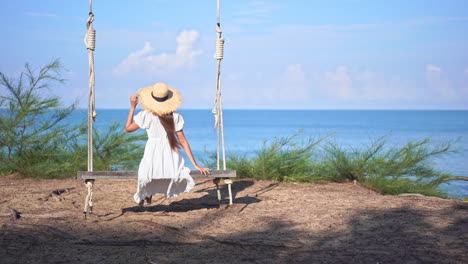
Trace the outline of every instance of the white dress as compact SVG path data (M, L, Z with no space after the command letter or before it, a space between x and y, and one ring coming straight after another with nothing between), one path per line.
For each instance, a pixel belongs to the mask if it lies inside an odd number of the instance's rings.
M184 160L180 152L176 152L171 149L168 141L167 134L158 117L147 111L143 110L134 116L134 122L141 128L147 130L148 140L145 147L144 154L139 166L138 173L138 182L137 191L134 196L135 203L139 203L145 198L157 193L165 194L167 198L169 198L183 192L188 192L196 185L193 179L190 175L190 169L184 166ZM180 113L174 112L175 131L179 131L183 129L184 121Z

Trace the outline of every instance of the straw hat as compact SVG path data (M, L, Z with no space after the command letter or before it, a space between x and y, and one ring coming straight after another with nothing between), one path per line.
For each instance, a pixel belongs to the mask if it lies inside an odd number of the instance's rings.
M181 105L182 101L179 91L166 85L165 83L160 82L153 85L139 90L139 100L144 110L154 113L160 116L169 113L173 112Z

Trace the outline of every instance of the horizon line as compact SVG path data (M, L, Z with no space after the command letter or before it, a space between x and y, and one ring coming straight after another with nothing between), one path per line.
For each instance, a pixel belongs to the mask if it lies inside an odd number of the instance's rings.
M369 108L356 109L350 108L351 109L341 108L283 108L225 108L222 110L240 110L253 111L257 110L266 111L264 110L271 111L468 111L468 108L452 109L436 109L430 108L412 109L400 108L396 109L390 108L381 109ZM98 110L127 110L130 108L109 108L106 107L102 108L95 108ZM180 108L177 110L206 110L211 111L211 108ZM87 110L87 108L77 108L77 110Z
M431 108L417 108L413 109L409 108L363 108L359 109L353 108L225 108L222 110L226 110L255 111L257 110L262 111L468 111L468 108L443 109ZM119 107L113 108L104 107L102 108L95 108L98 110L127 110L130 108L123 108ZM211 111L211 108L180 108L177 110L204 110ZM75 110L87 110L88 108L77 107ZM0 107L0 110L6 110L9 108L4 107ZM137 110L141 110L140 106Z

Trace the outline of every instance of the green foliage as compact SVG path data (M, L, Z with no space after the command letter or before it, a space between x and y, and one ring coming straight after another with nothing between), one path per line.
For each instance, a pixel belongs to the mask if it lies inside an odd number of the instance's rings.
M431 144L429 139L408 142L402 146L389 146L387 137L379 138L366 147L357 148L353 147L344 147L323 138L316 140L308 138L304 141L298 141L298 133L290 137L282 138L276 138L271 142L266 141L261 149L252 156L242 155L232 155L228 157L227 166L231 169L237 170L238 177L243 178L268 179L277 181L318 182L326 180L339 182L356 180L365 186L381 193L390 194L406 193L411 192L444 197L445 193L437 187L450 175L434 169L431 162L433 158L453 151L451 142L437 145ZM215 159L216 155L210 155L209 165Z
M435 182L431 181L426 182L424 181L414 181L409 178L400 178L396 179L379 175L371 176L362 181L363 185L371 189L384 194L390 194L394 195L404 193L418 193L429 196L447 197L447 194L439 188L440 183Z
M290 137L278 138L270 144L264 142L263 146L252 162L254 165L254 173L261 179L273 179L279 181L302 181L310 175L314 171L313 160L316 146L320 143L322 139L315 140L311 138L301 141L298 140L299 132Z
M87 150L85 122L71 127L66 120L76 108L76 103L69 106L63 106L58 97L51 94L48 89L54 84L59 84L65 81L59 77L63 68L59 60L54 60L53 62L44 66L36 72L27 63L24 70L17 79L11 78L0 72L0 87L4 87L0 93L0 175L3 175L16 172L25 177L48 178L65 177L76 175L76 170L87 170ZM95 170L128 169L136 167L143 151L140 141L145 137L137 135L128 135L115 123L102 133L94 133ZM117 168L111 167L118 164Z
M102 131L94 130L93 139L93 168L97 171L124 170L136 170L143 154L144 148L142 143L146 138L146 136L141 134L126 134L119 123L115 122ZM87 141L82 138L71 141L68 145L69 160L70 171L74 172L87 170Z
M253 157L248 157L247 154L241 155L229 155L226 164L228 168L237 170L237 176L240 178L245 178L266 179L280 181L293 181L302 182L311 180L310 175L314 174L316 167L313 161L316 157L316 149L318 145L325 137L316 139L312 138L308 138L301 140L299 138L301 131L289 137L275 138L272 142L264 141L263 146ZM204 164L210 167L215 167L216 155L209 152L209 159L204 161Z
M323 163L329 168L327 174L330 180L336 181L351 180L356 180L368 187L382 193L391 194L414 192L427 195L440 196L446 195L437 187L450 175L446 173L440 172L434 169L431 162L433 158L449 152L453 152L451 142L435 145L433 145L429 139L408 142L402 146L393 146L387 147L388 143L386 136L371 142L370 146L362 148L354 148L349 151L334 144L329 144L324 148L326 155L323 156Z
M0 73L0 85L6 89L0 97L0 105L3 109L0 118L0 129L3 133L0 138L0 154L6 162L1 164L1 172L18 172L24 175L30 175L41 171L46 174L53 173L56 169L47 166L54 163L57 158L57 148L60 149L60 143L69 140L74 128L64 124L63 120L76 109L75 103L67 107L62 106L58 97L46 92L52 83L63 83L64 80L60 78L60 71L62 67L59 60L54 60L53 62L43 67L36 73L27 63L24 70L17 79L7 77L4 73Z

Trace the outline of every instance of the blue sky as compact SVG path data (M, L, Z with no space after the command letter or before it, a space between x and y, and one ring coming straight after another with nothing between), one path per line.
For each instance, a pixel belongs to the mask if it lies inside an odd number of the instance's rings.
M249 109L468 109L468 0L391 0L322 0L290 0L221 0L222 8L221 23L225 40L225 55L222 64L222 81L225 108ZM169 0L111 1L95 0L93 7L97 37L95 56L96 78L96 103L98 108L127 108L128 97L138 89L162 81L180 90L184 99L183 108L212 108L215 88L216 62L213 57L214 51L216 12L216 0ZM89 1L37 0L3 1L0 15L4 21L1 28L0 71L13 75L19 74L26 62L38 67L60 57L67 70L63 76L68 80L65 85L54 87L53 91L69 103L77 99L82 107L87 106L87 53L83 41Z

